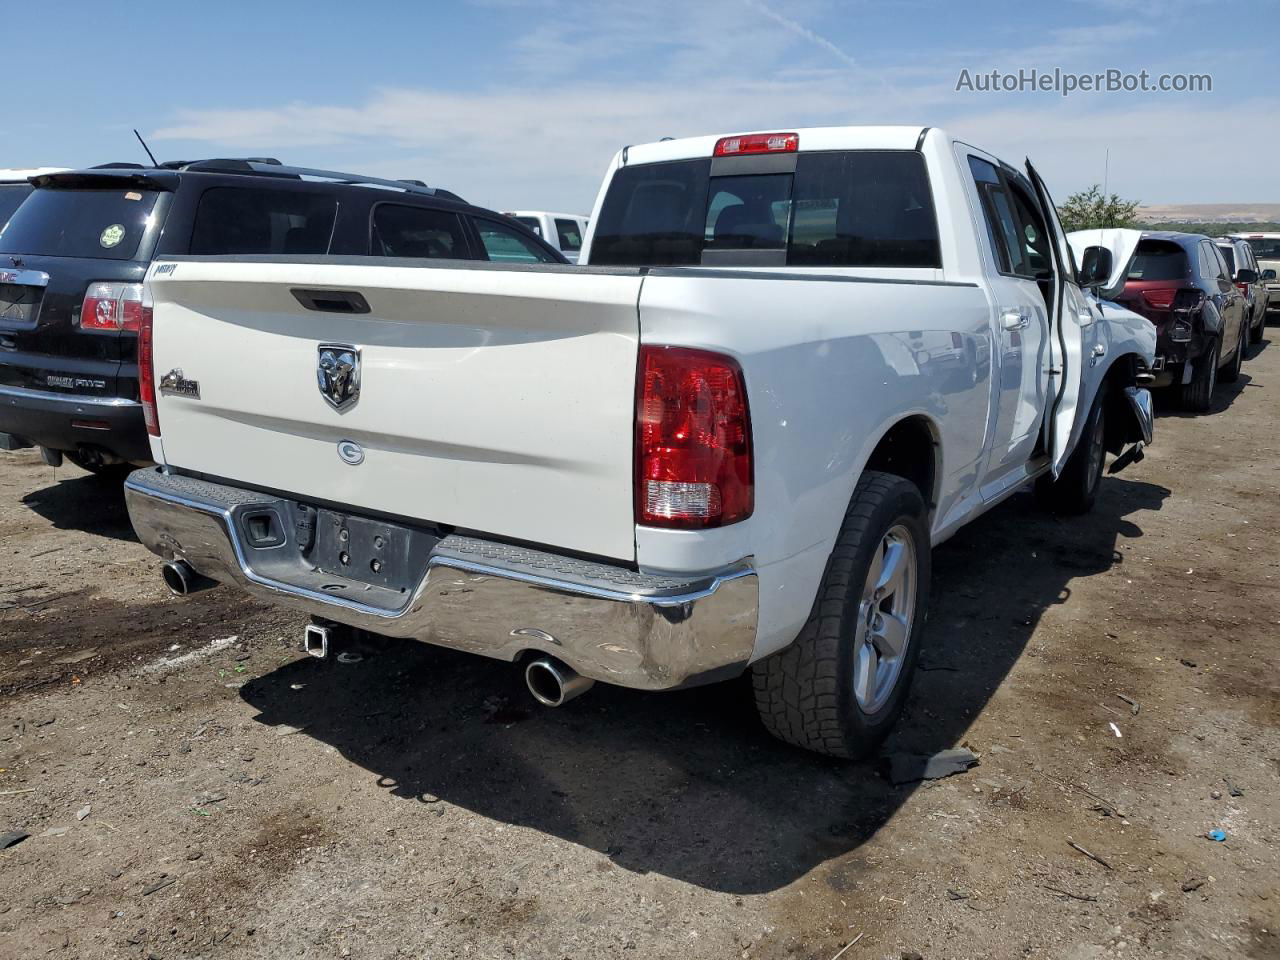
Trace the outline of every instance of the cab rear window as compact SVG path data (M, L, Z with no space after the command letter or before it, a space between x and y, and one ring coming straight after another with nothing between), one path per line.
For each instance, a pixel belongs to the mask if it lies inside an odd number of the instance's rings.
M42 256L127 260L135 256L157 203L158 192L134 189L91 189L47 187L37 189L20 205L0 232L0 253Z
M799 153L794 171L713 176L710 158L623 167L615 173L604 202L590 255L592 264L639 266L710 264L743 265L777 264L830 267L941 267L936 217L923 157L914 151L841 151Z
M254 254L325 254L328 250L337 210L337 201L330 195L300 191L239 187L213 187L201 195L195 218L189 253L193 255Z

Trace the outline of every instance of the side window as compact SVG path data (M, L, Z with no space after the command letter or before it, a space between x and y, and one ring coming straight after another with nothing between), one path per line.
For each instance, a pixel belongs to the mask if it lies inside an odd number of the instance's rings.
M552 256L533 242L509 227L491 219L476 218L474 222L489 261L496 262L533 263L556 262Z
M978 194L990 246L996 259L997 270L1002 273L1010 272L1008 250L1003 239L1003 230L997 227L998 219L991 202L990 191L1001 187L998 173L992 164L976 156L969 156L968 161Z
M1215 245L1210 245L1211 252L1214 254L1218 269L1218 279L1224 286L1224 290L1229 289L1232 285L1233 272L1228 266L1223 255L1223 251Z
M1025 260L1030 270L1029 277L1040 278L1052 273L1053 267L1050 241L1046 226L1038 207L1016 182L1010 186L1015 206L1019 215L1021 237L1024 248Z
M325 254L328 250L337 208L337 201L330 195L302 191L265 189L249 187L213 187L201 195L194 222L189 252L193 255L254 254Z
M1199 245L1201 270L1201 275L1206 281L1217 282L1225 280L1225 265L1218 254L1216 247L1208 241L1201 241Z
M541 238L543 235L540 220L536 217L522 216L512 218Z
M376 256L420 258L444 258L461 259L468 258L468 251L461 223L457 215L449 212L397 204L381 203L374 207L371 217L371 254Z
M555 222L560 250L568 252L576 252L580 250L582 245L581 231L578 222L572 219L556 218Z

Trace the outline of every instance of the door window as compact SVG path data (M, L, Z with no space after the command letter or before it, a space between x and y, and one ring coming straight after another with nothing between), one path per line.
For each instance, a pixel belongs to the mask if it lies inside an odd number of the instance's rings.
M581 249L582 243L581 230L577 221L572 219L556 218L555 222L560 250L567 252L577 252Z
M489 219L476 218L474 222L488 259L495 262L534 263L557 262L554 257L531 240L510 227Z
M371 254L376 256L422 258L445 258L462 259L468 256L464 233L458 216L450 212L406 205L384 203L375 206L371 218Z
M999 272L1033 279L1034 275L1027 259L1025 238L1002 179L994 165L978 157L970 156L969 163L982 206L990 240L996 255Z

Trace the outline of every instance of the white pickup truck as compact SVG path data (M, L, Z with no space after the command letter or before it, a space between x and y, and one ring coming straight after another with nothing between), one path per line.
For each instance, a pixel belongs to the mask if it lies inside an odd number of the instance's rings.
M157 467L136 471L127 482L128 509L141 541L167 560L164 577L179 594L222 580L314 615L303 645L322 655L350 628L453 647L521 664L534 697L557 706L599 681L655 691L710 682L750 671L763 724L781 739L837 757L871 751L898 715L914 669L930 585L930 547L1030 482L1061 511L1091 506L1108 449L1130 462L1152 438L1147 378L1156 336L1147 320L1113 307L1104 315L1092 293L1125 269L1104 245L1087 249L1078 268L1040 178L928 127L846 127L665 141L623 149L612 162L592 215L582 266L283 256L167 258L150 268L140 339L141 388Z

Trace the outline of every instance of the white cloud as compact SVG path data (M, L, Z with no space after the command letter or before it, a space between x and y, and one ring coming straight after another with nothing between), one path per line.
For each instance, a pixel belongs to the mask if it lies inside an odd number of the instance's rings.
M497 208L589 209L608 159L623 145L673 136L846 123L914 123L944 127L1016 163L1030 153L1060 197L1101 179L1104 151L1111 148L1111 188L1146 202L1241 202L1272 197L1268 159L1280 136L1256 120L1269 109L1262 103L1231 103L1216 95L1139 99L1122 95L1057 98L1052 95L990 96L955 93L955 81L961 65L975 71L1033 66L1052 69L1058 57L1079 71L1102 66L1106 57L1126 64L1150 27L1130 20L1039 31L1035 48L1002 39L988 50L947 51L920 62L903 57L902 65L874 65L873 51L848 53L824 28L821 8L788 4L786 18L757 0L719 0L713 3L650 2L585 4L569 16L561 8L538 10L538 23L510 49L513 74L504 84L466 91L403 87L376 89L344 103L293 102L243 108L181 110L147 139L173 143L172 154L271 154L304 166L332 166L382 176L419 178L454 190L474 202ZM1225 160L1222 143L1193 133L1208 128L1250 130L1257 139ZM509 9L517 0L488 0Z

